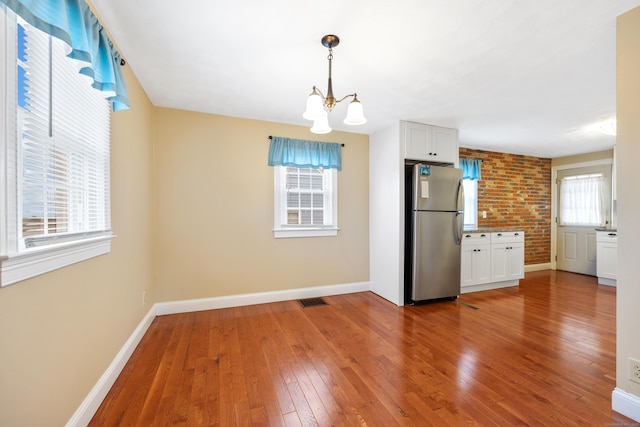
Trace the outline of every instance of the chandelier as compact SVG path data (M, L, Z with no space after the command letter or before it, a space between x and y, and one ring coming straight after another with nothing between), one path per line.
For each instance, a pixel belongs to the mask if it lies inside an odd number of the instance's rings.
M306 110L303 115L305 119L314 121L310 132L318 134L323 134L331 132L325 107L330 113L336 104L348 98L353 97L352 101L349 104L346 117L343 123L351 125L360 125L366 123L366 119L363 114L363 108L355 93L347 95L338 100L334 96L332 86L332 78L331 74L332 68L333 48L339 44L339 38L335 35L325 35L321 40L322 45L329 49L329 54L327 58L329 66L328 86L326 98L323 94L316 86L313 86L312 93L308 96Z

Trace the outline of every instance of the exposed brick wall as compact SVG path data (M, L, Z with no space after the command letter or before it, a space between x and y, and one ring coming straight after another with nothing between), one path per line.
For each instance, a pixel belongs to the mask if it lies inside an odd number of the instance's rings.
M502 153L460 148L459 158L482 159L482 179L478 184L478 227L520 227L525 233L525 265L550 262L551 234L551 159ZM482 218L481 211L487 211L487 219Z

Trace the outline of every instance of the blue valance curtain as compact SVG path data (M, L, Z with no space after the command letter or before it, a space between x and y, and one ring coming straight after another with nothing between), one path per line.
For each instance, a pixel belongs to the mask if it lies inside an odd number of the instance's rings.
M120 64L121 58L101 25L84 0L0 0L27 22L42 31L67 43L72 48L69 57L87 63L79 72L93 79L93 87L104 92L109 92L107 99L112 103L114 111L129 109L129 102L128 95Z
M274 136L271 140L268 162L269 166L292 166L300 168L307 167L328 169L333 168L340 171L342 169L341 160L341 144L283 138Z
M460 167L463 172L463 179L474 180L481 180L481 168L482 160L478 159L460 159Z

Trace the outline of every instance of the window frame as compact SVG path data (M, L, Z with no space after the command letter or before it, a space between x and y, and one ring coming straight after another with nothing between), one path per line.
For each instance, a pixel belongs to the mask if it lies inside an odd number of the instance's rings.
M292 166L274 166L274 222L273 233L275 238L329 237L336 236L339 230L338 225L338 177L337 170L333 168L323 169L324 214L325 224L321 225L292 225L286 224L287 220L286 191L286 168Z
M6 43L0 43L0 122L6 131L0 133L0 213L2 217L0 224L0 288L79 262L110 252L112 240L114 236L110 228L95 234L79 234L76 239L64 240L44 246L38 246L31 248L23 248L21 242L22 219L19 190L20 182L19 173L20 167L18 154L20 143L17 137L17 119L18 113L17 98L16 69L17 49L11 46L17 46L17 21L14 12L4 6L0 10L0 33L6 35ZM110 181L104 191L110 196ZM107 197L108 213L111 209L110 198Z

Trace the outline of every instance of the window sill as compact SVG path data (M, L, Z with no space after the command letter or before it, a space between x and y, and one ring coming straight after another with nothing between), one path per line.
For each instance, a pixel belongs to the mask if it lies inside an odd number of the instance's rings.
M339 230L338 228L326 228L320 229L310 228L306 229L302 228L297 228L295 229L274 229L273 232L275 238L293 238L316 237L329 237L336 236Z
M24 252L0 257L0 287L4 287L76 263L110 252L110 246L114 235L108 235L59 245L29 249Z

